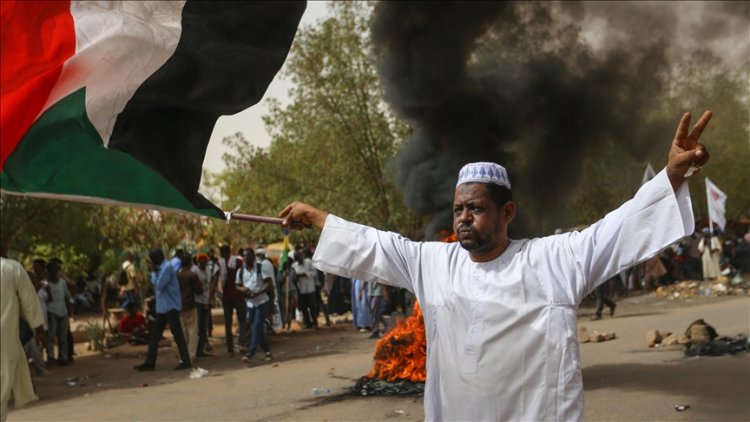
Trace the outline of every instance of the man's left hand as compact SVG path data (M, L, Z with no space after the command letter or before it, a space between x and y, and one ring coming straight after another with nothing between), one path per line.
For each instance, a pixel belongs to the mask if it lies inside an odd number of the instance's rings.
M700 144L698 141L703 131L712 117L712 112L706 111L701 117L692 129L688 132L689 125L691 118L690 113L685 113L682 117L679 124L668 155L667 174L674 190L676 191L684 180L689 170L698 171L709 160L709 155L704 145Z

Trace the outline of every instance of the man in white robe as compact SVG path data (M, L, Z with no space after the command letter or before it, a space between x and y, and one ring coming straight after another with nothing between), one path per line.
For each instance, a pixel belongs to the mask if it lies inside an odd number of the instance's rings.
M43 319L40 302L35 288L28 276L26 271L18 262L2 257L0 263L0 421L4 422L7 417L7 404L12 395L16 407L20 407L31 401L37 400L31 380L28 363L19 336L19 318L22 314L31 328L36 328L42 325Z
M403 287L414 292L422 306L427 334L427 377L424 403L426 420L583 420L583 393L577 337L576 309L583 298L610 277L658 253L661 249L693 232L694 221L685 177L708 161L706 149L697 142L712 114L707 111L689 133L690 114L683 115L670 150L667 167L638 191L635 197L585 230L536 239L511 240L506 229L515 216L515 206L510 197L510 183L503 167L493 163L472 163L462 168L454 197L454 229L460 243L414 242L395 234L352 223L302 203L292 203L278 215L294 228L313 225L323 230L313 261L321 271Z

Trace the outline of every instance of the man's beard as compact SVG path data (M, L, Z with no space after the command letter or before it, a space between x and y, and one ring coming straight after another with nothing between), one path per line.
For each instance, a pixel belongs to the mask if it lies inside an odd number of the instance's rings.
M465 241L461 240L459 235L459 242L462 247L469 252L474 253L481 253L486 252L492 250L495 246L492 241L491 236L489 233L482 235L478 235L475 230L469 229L473 236L472 240Z

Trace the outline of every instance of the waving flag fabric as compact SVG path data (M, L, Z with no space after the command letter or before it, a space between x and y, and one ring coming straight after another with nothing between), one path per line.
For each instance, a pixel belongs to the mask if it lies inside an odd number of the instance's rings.
M727 195L722 191L711 181L706 176L705 181L706 187L709 218L712 223L716 225L722 230L724 230L726 225L725 210L725 206L727 198Z
M642 178L641 187L656 176L656 174L650 162L649 162L646 169L645 170Z
M305 2L269 2L131 1L115 2L1 1L1 33L2 39L0 186L3 192L103 203L112 203L184 211L222 218L224 213L198 193L203 161L213 127L219 116L237 113L257 103L284 62L305 7Z
M289 239L289 233L290 231L288 226L284 226L284 234L282 248L282 255L281 255L279 268L284 269L285 265L289 260L289 253L291 249Z

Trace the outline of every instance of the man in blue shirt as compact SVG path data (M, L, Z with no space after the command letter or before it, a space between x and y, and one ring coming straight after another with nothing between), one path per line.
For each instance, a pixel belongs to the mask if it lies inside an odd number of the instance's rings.
M174 256L172 257L170 261L176 275L180 270L182 265L182 259L185 253L186 252L182 249L176 249L175 252Z
M154 370L156 361L158 344L162 336L163 331L167 322L177 344L181 359L181 363L173 369L178 370L192 368L188 350L179 319L179 314L182 307L181 294L178 280L171 262L165 259L164 252L158 248L150 251L149 256L152 269L152 282L154 286L156 298L156 317L151 330L151 334L146 361L142 364L134 367L138 371Z

